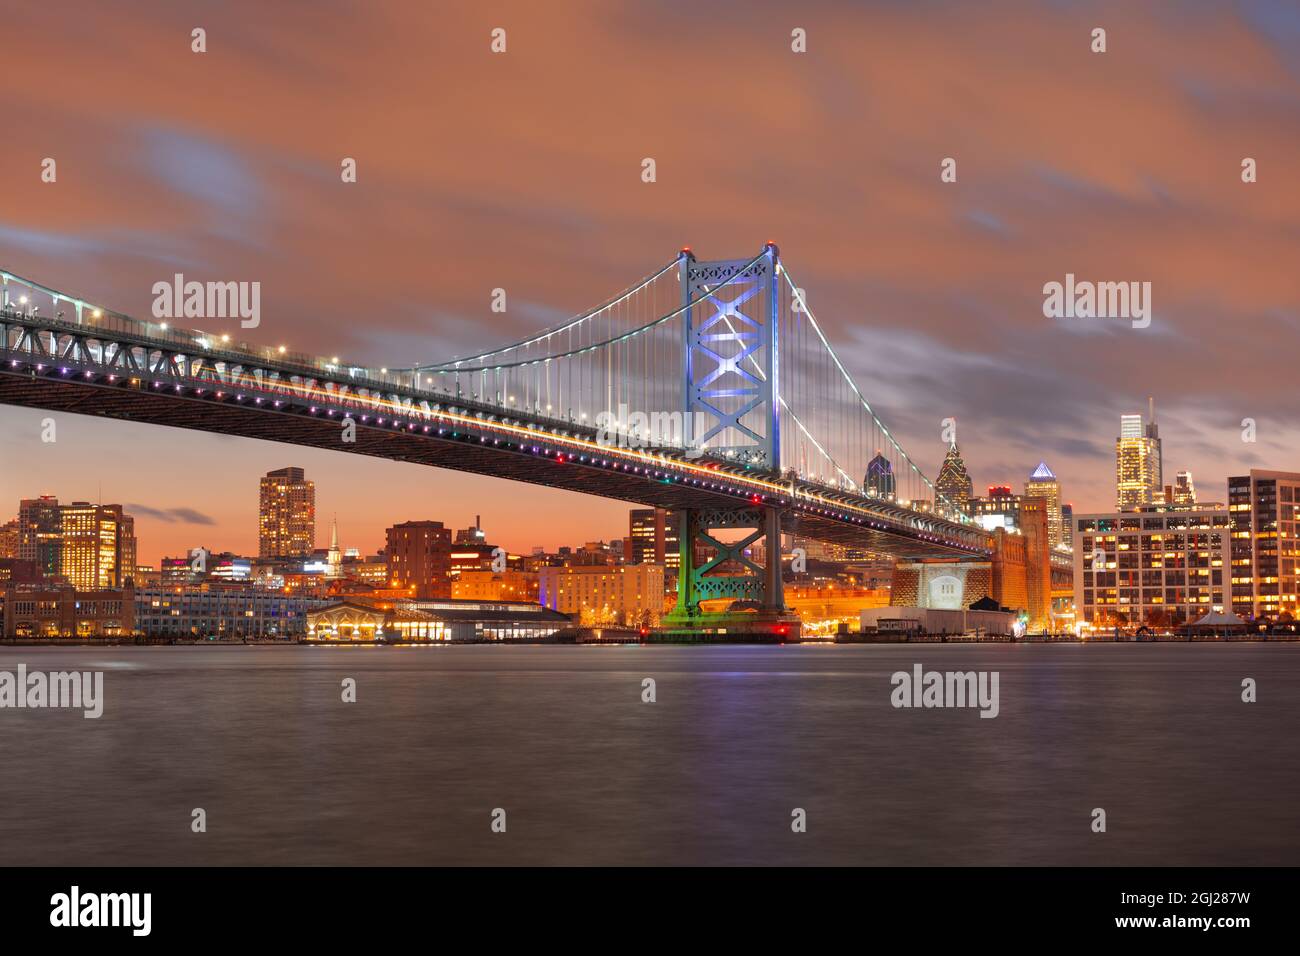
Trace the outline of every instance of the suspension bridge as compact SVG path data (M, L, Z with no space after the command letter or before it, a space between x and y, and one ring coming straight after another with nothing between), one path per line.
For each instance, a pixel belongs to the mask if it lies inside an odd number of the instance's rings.
M879 418L836 353L772 242L750 259L698 261L689 248L603 304L522 339L460 358L375 368L233 339L232 333L173 327L169 322L137 319L0 270L0 402L318 447L472 472L671 509L682 523L678 604L664 625L679 632L773 630L783 634L798 621L784 609L781 581L781 534L793 534L906 558L985 556L992 550L989 536L940 494ZM740 601L746 612L705 613L701 601Z

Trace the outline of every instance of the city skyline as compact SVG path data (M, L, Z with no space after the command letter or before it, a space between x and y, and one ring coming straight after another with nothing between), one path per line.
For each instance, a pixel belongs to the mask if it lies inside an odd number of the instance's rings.
M187 53L188 21L165 7L129 26L103 11L85 11L78 28L96 36L79 70L45 75L38 52L54 15L22 10L10 20L13 113L40 141L0 158L7 187L0 251L5 267L146 317L153 283L177 273L262 281L266 317L247 337L376 363L465 353L591 306L682 244L726 254L772 237L807 266L810 301L876 406L932 479L943 456L941 421L953 416L974 485L1020 483L1036 461L1048 461L1078 513L1111 507L1114 423L1157 396L1168 470L1191 470L1204 490L1255 468L1286 468L1297 441L1297 398L1275 389L1287 357L1267 344L1295 332L1295 291L1286 273L1269 267L1297 248L1286 226L1298 196L1281 171L1298 144L1284 102L1257 91L1293 89L1298 47L1285 16L1260 3L1231 10L1105 11L1114 47L1101 62L1076 41L1092 24L1081 11L1033 8L1013 26L992 24L970 9L946 8L952 39L937 37L923 12L888 8L835 21L820 4L799 12L817 58L786 57L790 14L758 7L729 46L736 75L711 79L716 97L767 97L785 134L767 137L761 159L684 148L707 137L707 121L654 94L644 81L651 49L665 74L698 59L703 50L650 12L593 10L562 26L523 6L510 11L512 53L499 61L441 37L491 29L464 10L395 30L340 12L347 50L322 37L295 47L296 20L287 13L238 4L204 13L214 44L205 59ZM4 407L0 422L24 460L0 474L0 494L145 504L155 513L134 512L146 562L218 533L214 547L253 553L244 479L293 462L318 476L322 514L338 510L342 539L370 552L389 522L426 517L457 523L495 503L502 545L516 550L602 536L626 523L625 505L407 465L63 415L55 444L40 442L42 412ZM1067 274L1151 279L1156 303L1151 328L1042 317L1041 285ZM465 81L465 96L438 102L437 120L426 120L429 90L403 66L433 54ZM1132 144L1127 150L1064 149L1079 132L1077 110ZM1183 371L1250 350L1254 375L1188 378ZM233 98L195 117L189 106L220 67ZM326 106L312 84L279 71L317 69L328 58L339 88ZM374 90L409 124L395 138L370 125ZM1032 74L1058 78L1036 96L1004 62L1009 49ZM586 117L627 112L639 120L590 138ZM601 83L579 87L577 108L557 112L583 68L601 67ZM270 59L253 54L269 38L302 56ZM47 154L60 160L58 182L41 183L37 163ZM338 183L339 157L357 157L358 183ZM512 110L547 118L545 129L502 120ZM1259 182L1240 182L1241 157L1259 159ZM939 161L957 158L957 182L938 184ZM510 310L490 313L490 292L508 289ZM1201 63L1194 88L1179 73L1187 55ZM638 178L644 156L660 163L655 184ZM826 149L843 159L828 169L810 159ZM1256 443L1242 442L1242 419L1257 422ZM700 28L732 18L702 10ZM125 54L142 69L114 69ZM979 75L976 89L952 81Z
M157 567L162 558L180 556L201 545L213 551L257 556L260 550L259 489L255 486L250 493L251 506L234 502L224 523L205 513L186 508L166 509L149 502L118 501L135 519L137 529L148 529L170 545L147 543L139 550L138 563ZM511 516L517 513L518 503L511 504L508 494L490 503L504 506L505 519L499 519L501 530L494 533L496 541L511 551L526 553L539 546L549 551L578 542L622 538L616 531L627 526L628 512L637 508L620 501L598 499L550 489L545 493L583 500L609 509L610 521L578 523L593 533L568 533L569 521L543 530L537 540L523 538ZM418 507L393 515L394 507L386 502L386 513L364 507L360 511L376 516L369 520L356 518L356 497L337 495L334 502L347 505L316 508L316 514L331 514L333 522L344 516L340 538L345 549L355 549L364 554L375 554L383 547L387 527L406 521L441 521L450 528L460 528L465 522L441 514L416 514ZM286 455L273 451L264 461L281 461L251 478L257 483L270 473L290 469L304 470L309 483L320 486L323 482L300 464L283 464L311 458L324 458L323 466L338 453L306 448L294 448ZM1071 505L1075 514L1111 511L1116 495L1115 452L1110 450L1111 488L1091 507L1083 507L1070 496L1076 483L1090 485L1087 476L1070 476L1062 485L1060 505ZM55 490L33 490L20 479L0 472L0 494L10 493L15 501L48 494L63 501L82 500L96 501ZM1041 460L1037 466L1026 467L1020 475L999 476L986 481L969 477L975 490L1009 484L1012 488L1033 476L1034 469L1047 463ZM494 511L479 499L470 498L462 504L472 514L488 513L490 524L494 524ZM317 526L311 551L323 550L328 543L328 522ZM1229 477L1251 470L1228 468L1219 495L1209 494L1208 501L1225 502ZM449 475L487 484L505 483L499 479L436 470L436 475ZM1265 470L1287 470L1289 460L1285 456L1262 466ZM367 465L428 469L421 466L366 459ZM326 489L335 478L335 469L321 467ZM252 440L215 435L203 436L215 441L253 442ZM952 455L952 445L944 445L945 459ZM136 537L144 543L151 539L138 531ZM941 476L943 459L932 473ZM272 443L254 442L274 448L284 448ZM69 483L65 474L59 484ZM105 495L103 502L116 501ZM1190 470L1179 466L1180 474Z

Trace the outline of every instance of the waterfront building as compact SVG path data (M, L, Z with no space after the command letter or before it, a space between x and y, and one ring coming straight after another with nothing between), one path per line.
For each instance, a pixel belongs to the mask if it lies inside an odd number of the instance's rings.
M58 573L75 587L84 590L120 588L132 579L136 562L136 543L133 518L124 512L121 505L101 505L84 502L75 502L60 507L59 562Z
M451 598L450 582L452 546L451 531L438 521L424 520L400 523L387 529L385 553L387 560L390 587L407 590L414 598L423 599Z
M303 637L307 631L307 612L330 602L321 598L273 590L250 584L209 583L136 589L135 594L136 627L146 636L159 637L209 639L288 638Z
M1060 483L1057 478L1045 462L1041 461L1026 481L1024 495L1025 499L1040 498L1046 502L1046 511L1048 534L1051 547L1058 547L1067 541L1068 532L1062 520Z
M890 607L962 611L979 602L991 602L998 607L1023 614L1031 631L1060 630L1063 624L1053 604L1054 593L1069 588L1073 569L1067 555L1049 548L1045 504L1042 499L1026 500L1022 517L1025 527L1020 533L997 529L991 533L993 551L988 559L931 559L897 562L891 586Z
M592 626L628 625L636 626L657 624L664 609L664 567L657 565L643 564L622 566L574 565L562 567L545 567L539 570L539 600L544 606L568 615L578 615L581 624Z
M1251 469L1250 474L1228 478L1228 509L1232 520L1231 543L1231 610L1244 619L1271 620L1296 620L1300 612L1300 473Z
M1144 511L1078 515L1074 517L1074 598L1079 620L1098 628L1123 626L1178 627L1199 620L1211 611L1222 612L1231 601L1228 576L1232 522L1231 512L1220 509L1170 510L1152 508Z
M315 483L306 479L303 468L287 467L268 472L261 480L259 499L259 557L266 558L306 556L315 549Z
M130 637L135 628L134 585L129 581L124 587L112 589L80 589L69 583L48 581L24 582L10 580L3 583L0 612L3 622L0 632L9 640L112 638Z
M307 616L307 635L311 640L332 641L373 641L378 639L423 642L537 641L547 639L572 628L572 621L566 616L536 604L505 602L457 601L400 601L388 606L359 600L343 600L311 611Z

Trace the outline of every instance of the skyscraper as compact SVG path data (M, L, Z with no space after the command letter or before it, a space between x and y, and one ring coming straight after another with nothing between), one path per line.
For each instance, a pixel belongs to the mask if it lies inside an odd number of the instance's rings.
M59 572L76 588L81 590L114 589L124 587L129 577L133 579L136 565L136 543L133 517L124 513L121 505L97 505L86 502L75 502L61 507L60 526Z
M1047 534L1048 541L1051 547L1056 548L1065 542L1065 530L1062 518L1060 486L1058 479L1045 462L1041 461L1025 483L1025 498L1040 498L1045 499Z
M293 557L310 554L315 549L315 484L305 479L303 468L289 467L268 472L261 480L259 508L259 556L263 558Z
M1177 474L1175 483L1172 487L1172 500L1166 503L1182 506L1193 506L1197 504L1196 492L1191 473L1187 471L1182 471Z
M967 513L972 493L972 483L954 437L949 447L935 482L935 491L962 513Z
M1122 415L1121 430L1116 442L1116 463L1117 510L1130 510L1155 503L1163 494L1160 440L1157 427L1153 421L1145 425L1140 415Z
M865 481L866 488L870 495L891 500L895 497L896 489L892 463L878 451L868 464Z
M52 496L41 496L35 499L21 499L19 510L19 559L34 561L42 575L51 577L60 574L61 528L61 513L58 499Z
M1145 436L1152 444L1154 451L1154 464L1155 484L1156 490L1163 491L1164 486L1163 479L1163 461L1161 440L1159 436L1158 426L1155 420L1154 405L1154 398L1149 396L1149 404L1148 421L1145 427Z
M630 550L624 555L627 564L658 564L673 569L673 577L680 564L679 529L679 519L677 513L660 508L647 509L632 509L629 514L629 538Z
M1300 568L1296 559L1300 552L1300 473L1253 470L1247 475L1228 477L1228 507L1232 525L1230 545L1232 610L1242 618L1293 619L1300 617Z

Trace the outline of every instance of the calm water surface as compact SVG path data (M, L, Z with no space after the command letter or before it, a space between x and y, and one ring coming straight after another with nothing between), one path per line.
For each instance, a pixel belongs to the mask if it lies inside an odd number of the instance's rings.
M0 864L1106 864L1300 864L1300 645L1244 645L635 647L225 648L0 648L0 670L104 670L106 705L101 720L84 720L80 712L0 710ZM1000 715L990 721L973 710L903 710L890 707L890 674L918 662L928 669L1000 671ZM1244 676L1258 680L1258 703L1239 701ZM1093 807L1106 808L1108 833L1089 832ZM506 808L508 833L490 833L490 813ZM208 833L189 830L194 807L207 810ZM642 678L657 680L657 703L641 703ZM808 832L790 832L794 807L807 810ZM345 677L357 680L357 703L340 702Z

